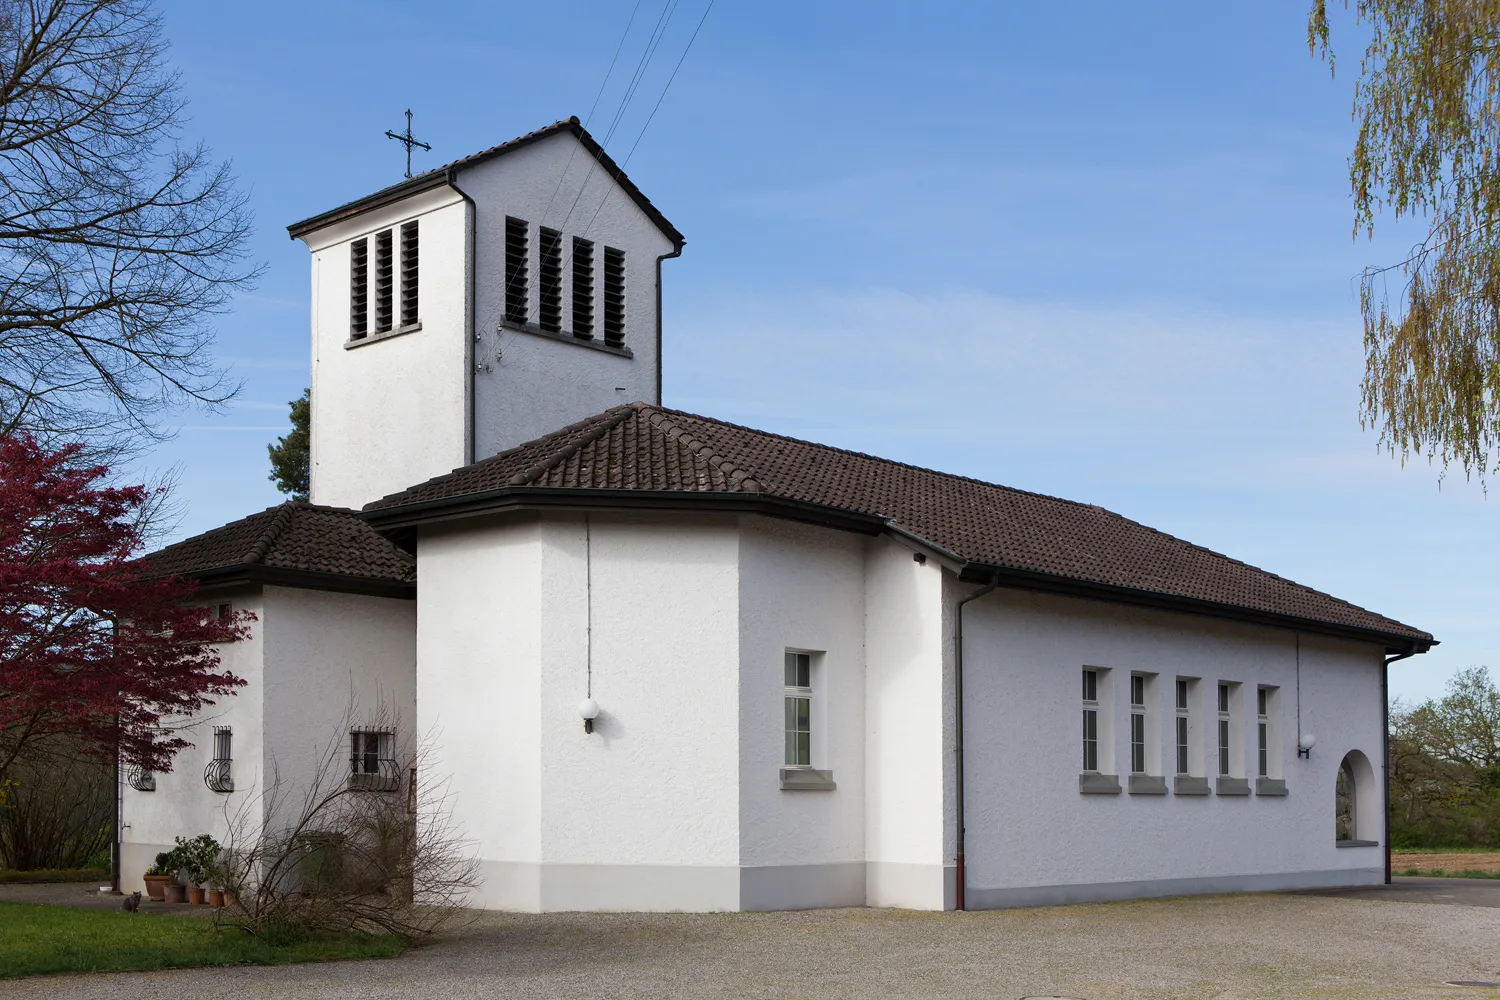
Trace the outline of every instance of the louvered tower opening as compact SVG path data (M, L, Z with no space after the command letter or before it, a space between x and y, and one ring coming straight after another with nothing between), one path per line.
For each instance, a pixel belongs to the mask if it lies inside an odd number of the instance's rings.
M608 346L623 346L625 329L625 251L605 246L604 251L604 340Z
M393 323L394 259L393 236L391 230L384 230L376 234L375 263L375 329L377 333L391 331Z
M523 220L507 216L505 244L506 264L505 321L524 326L529 320L528 293L528 224Z
M543 330L556 333L561 331L562 272L562 234L558 231L546 228L539 228L539 325Z
M414 220L403 224L400 228L401 240L401 269L400 322L403 327L415 325L419 320L419 243L418 222Z
M594 245L591 241L574 236L572 256L572 331L574 336L581 339L594 339Z
M368 238L360 238L351 243L350 288L350 306L351 310L350 339L355 340L366 338L368 328Z

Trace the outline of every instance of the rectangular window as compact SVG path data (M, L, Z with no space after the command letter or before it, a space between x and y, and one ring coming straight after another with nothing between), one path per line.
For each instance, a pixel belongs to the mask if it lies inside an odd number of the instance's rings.
M562 327L562 234L556 230L539 228L539 324L542 329L551 332L560 332Z
M1268 688L1257 688L1257 716L1258 776L1265 777L1269 775L1268 765L1269 761L1268 747L1269 739L1268 696Z
M394 261L393 235L391 230L383 230L376 234L375 261L375 331L379 333L391 331L393 325Z
M529 321L528 222L507 216L505 228L505 270L506 278L504 315L506 322L523 326Z
M1082 672L1083 721L1083 771L1088 772L1097 772L1099 768L1098 699L1098 671L1086 668Z
M1190 735L1190 681L1179 677L1175 683L1175 742L1176 774L1186 775L1191 773Z
M784 659L785 765L795 767L811 767L811 707L813 695L811 681L811 653L787 651Z
M400 320L402 327L413 326L419 322L419 245L418 222L414 220L401 225L401 273Z
M611 346L623 346L625 337L625 255L623 251L605 246L604 253L604 341Z
M581 339L592 339L594 331L594 246L591 241L574 236L572 258L572 331L574 336Z
M392 749L393 735L390 731L376 730L353 730L351 734L352 749L351 758L352 773L369 775L380 774L382 770L382 761L391 762L393 757Z
M1130 680L1130 690L1131 712L1130 718L1131 772L1139 774L1146 772L1146 723L1145 700L1146 677L1132 674Z
M350 264L350 291L351 317L350 336L351 340L363 339L368 334L368 238L361 238L352 242Z
M221 620L231 618L233 614L232 603L221 603L216 606L215 613L215 618Z
M1230 685L1222 682L1218 685L1217 703L1218 707L1218 773L1222 776L1229 776L1231 769L1231 728L1230 705Z

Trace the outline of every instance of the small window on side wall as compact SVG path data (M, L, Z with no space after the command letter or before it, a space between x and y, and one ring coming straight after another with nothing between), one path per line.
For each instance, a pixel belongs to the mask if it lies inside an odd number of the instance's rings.
M1099 772L1099 703L1098 698L1099 680L1098 671L1090 668L1084 668L1082 673L1083 729L1083 772Z
M784 662L784 689L785 745L784 764L789 767L812 767L812 702L813 698L811 653L786 651Z

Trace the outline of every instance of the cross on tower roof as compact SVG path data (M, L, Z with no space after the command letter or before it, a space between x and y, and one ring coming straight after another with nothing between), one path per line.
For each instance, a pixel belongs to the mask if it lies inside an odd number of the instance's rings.
M412 175L411 168L411 153L413 146L418 147L430 152L431 146L414 138L411 129L412 111L408 108L405 112L406 124L405 133L399 134L386 130L385 135L400 142L405 146L406 158L405 176L409 179Z

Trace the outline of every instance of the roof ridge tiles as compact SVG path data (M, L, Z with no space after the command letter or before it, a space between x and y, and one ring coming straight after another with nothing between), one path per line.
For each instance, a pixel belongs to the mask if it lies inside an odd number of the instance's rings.
M618 413L628 415L631 410L631 404L622 404L561 427L539 438L524 442L485 458L453 469L448 472L378 498L366 504L361 509L367 511L382 507L399 506L402 498L435 484L452 481L460 475L475 469L502 463L506 459L524 451L532 449L540 442L560 438L596 424Z
M716 452L711 445L702 441L672 421L669 416L670 411L662 407L644 403L631 404L637 411L646 417L647 422L661 430L672 440L686 447L696 456L721 473L737 492L761 493L761 484L756 478Z
M868 453L756 428L694 413L665 407L653 407L660 412L693 419L726 428L860 458L890 466L938 476L951 480L1005 491L1009 493L1039 498L1078 507L1093 508L1109 513L1114 513L1098 505L979 479L888 458Z
M296 501L285 501L277 508L266 529L246 555L244 562L248 564L263 563L267 554L290 522L296 508Z
M520 486L533 483L544 475L548 470L563 464L586 447L602 438L634 414L633 407L626 405L618 408L618 412L604 421L593 418L596 422L588 431L524 470L509 477L506 482L506 486Z

